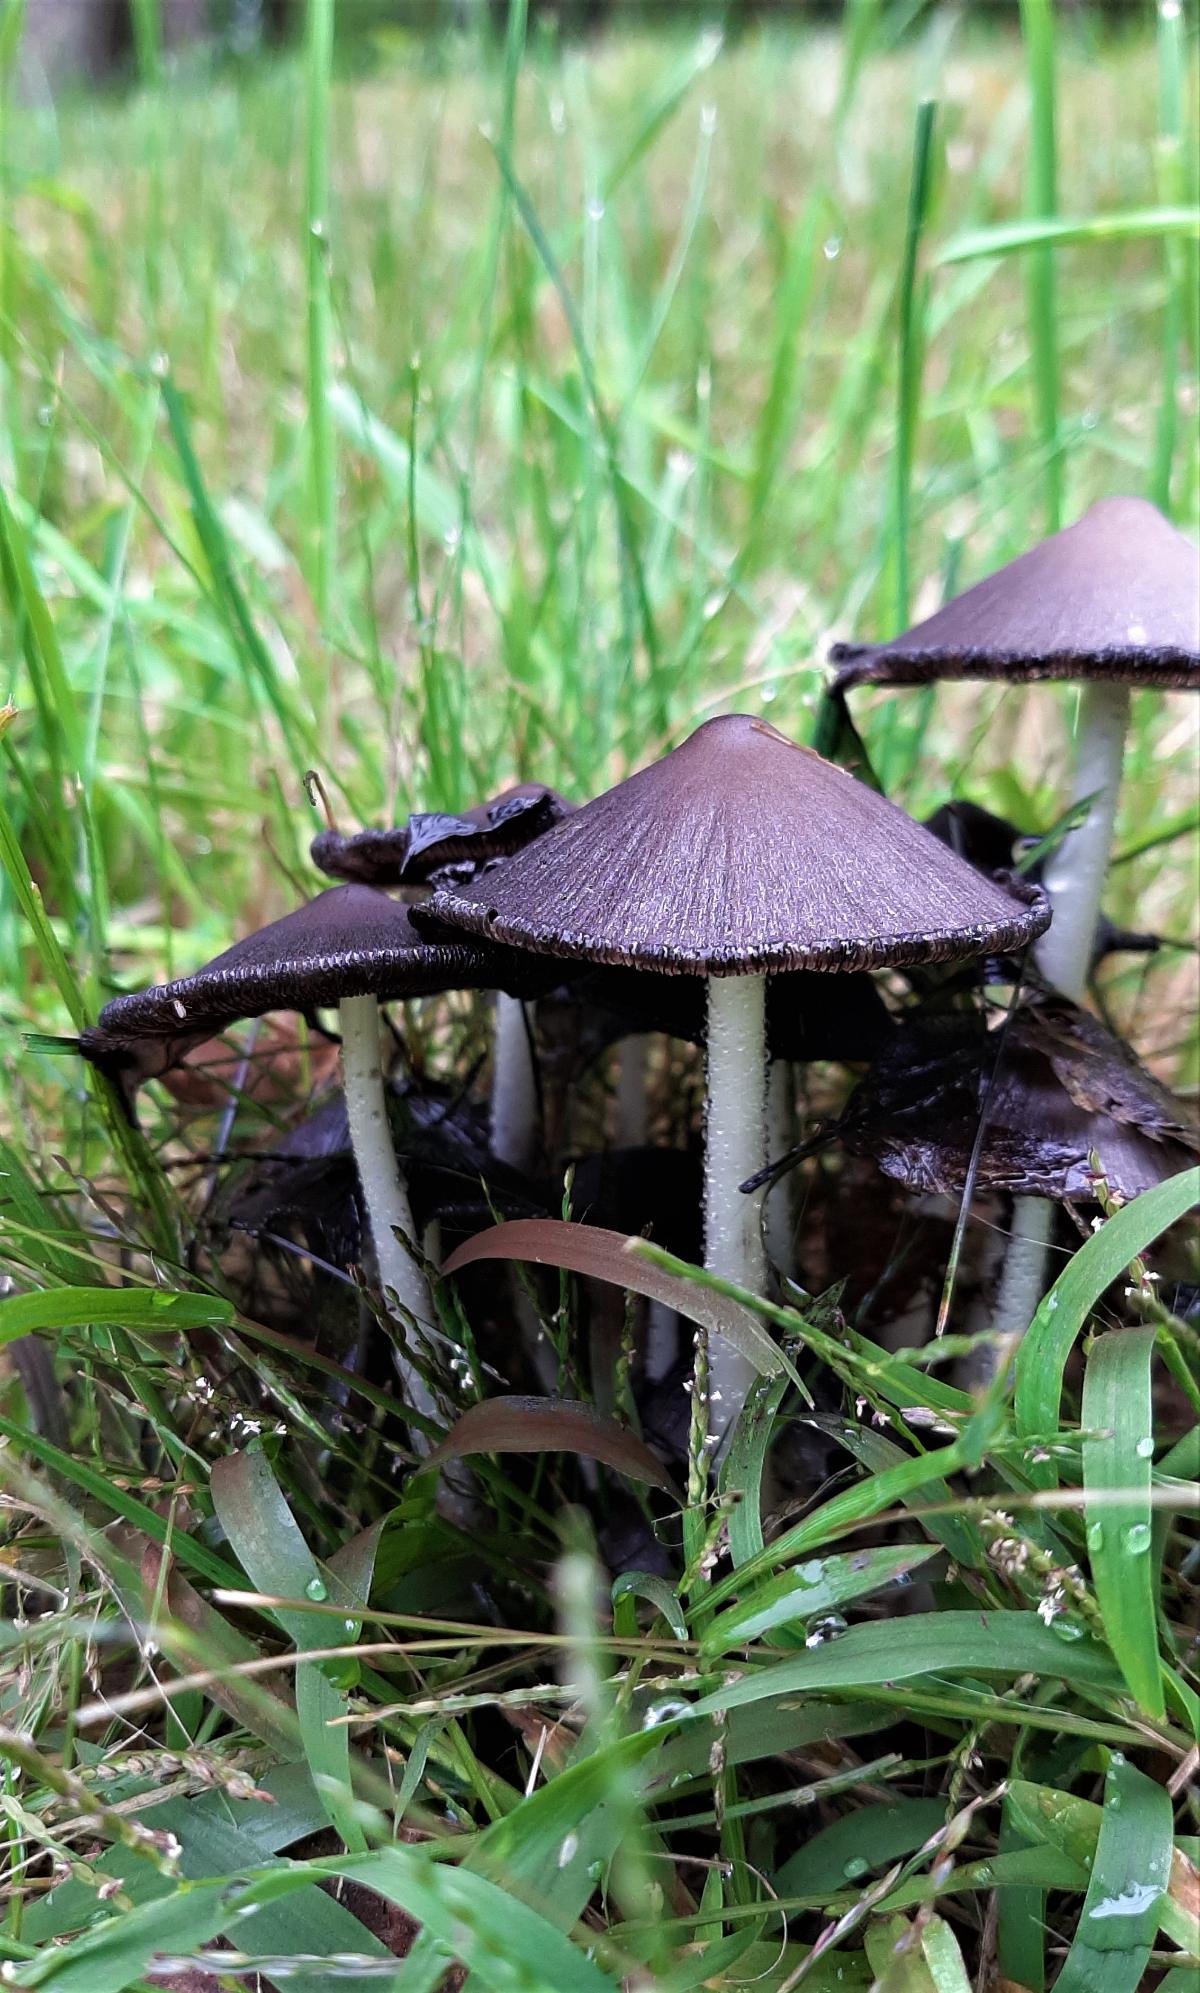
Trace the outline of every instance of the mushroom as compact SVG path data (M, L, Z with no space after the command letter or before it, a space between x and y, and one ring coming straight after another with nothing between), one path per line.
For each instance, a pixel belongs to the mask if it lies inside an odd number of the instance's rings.
M704 1210L705 1261L708 1271L762 1294L766 1283L758 1197L739 1188L765 1165L766 991L769 976L794 969L847 972L901 963L950 961L1023 946L1043 931L1050 917L1040 890L1020 880L1006 888L973 870L897 808L834 765L753 717L733 716L709 721L673 752L581 808L493 872L462 888L441 890L414 914L423 931L455 929L560 959L707 978L707 1109ZM713 1395L724 1427L739 1409L751 1376L736 1349L724 1343L713 1350Z
M853 1095L841 1133L851 1152L872 1157L886 1174L921 1192L959 1195L969 1183L981 1116L986 1122L973 1173L975 1188L1064 1202L1095 1202L1097 1185L1092 1156L1098 1156L1105 1182L1124 1201L1186 1167L1198 1140L1174 1097L1094 1018L1063 1001L1047 1006L1037 1001L1023 1004L1008 1025L1002 1046L972 1018L915 1019L900 1028Z
M899 637L878 645L840 644L832 650L840 693L858 684L912 685L943 679L998 679L1020 684L1066 679L1082 684L1072 802L1087 806L1086 818L1046 861L1042 875L1054 909L1054 922L1035 952L1036 965L1048 982L1072 1000L1083 996L1093 960L1119 787L1132 688L1200 689L1200 558L1195 547L1146 500L1116 496L1093 505L1083 518L999 570ZM1014 1235L1001 1302L1006 1315L1027 1325L1042 1295L1052 1214L1049 1205L1021 1198L1014 1211Z
M516 785L458 815L419 812L397 827L345 835L330 827L312 840L312 862L331 876L373 885L425 890L431 882L471 879L489 865L517 851L561 819L573 807L553 790L534 784ZM514 1168L530 1172L538 1149L538 1083L530 1021L521 1000L497 991L491 1105L491 1147L494 1155Z
M425 1277L396 1233L413 1237L412 1212L389 1134L380 1051L379 1002L458 989L530 986L528 959L453 939L432 942L413 927L408 909L369 885L348 884L327 890L302 907L241 940L195 974L150 989L117 997L104 1006L98 1025L81 1034L80 1051L117 1082L163 1070L190 1048L238 1021L279 1009L311 1010L338 1006L345 1100L353 1151L373 1239L381 1284L421 1326L434 1326L434 1310ZM409 1404L426 1417L436 1411L427 1387L410 1360L399 1358L400 1375Z
M1008 564L902 635L882 645L838 644L831 653L841 691L860 684L913 685L944 679L997 679L1020 684L1064 679L1082 684L1072 802L1089 805L1085 821L1065 838L1045 866L1045 882L1055 910L1054 923L1035 953L1047 981L1075 1000L1083 994L1089 971L1115 817L1131 691L1134 687L1200 690L1200 555L1148 500L1116 496L1093 505L1081 520Z
M962 1017L914 1021L901 1029L855 1093L841 1133L851 1152L871 1156L883 1172L919 1192L955 1196L971 1188L1008 1193L1014 1200L1014 1227L1026 1222L1027 1211L1050 1221L1031 1236L1018 1230L1010 1240L989 1321L996 1347L1026 1330L1030 1260L1040 1278L1058 1204L1098 1202L1096 1161L1109 1190L1124 1202L1188 1166L1198 1138L1182 1117L1180 1105L1098 1021L1064 1000L1024 1003L1008 1026L1003 1044ZM964 1381L984 1382L990 1366L975 1360Z

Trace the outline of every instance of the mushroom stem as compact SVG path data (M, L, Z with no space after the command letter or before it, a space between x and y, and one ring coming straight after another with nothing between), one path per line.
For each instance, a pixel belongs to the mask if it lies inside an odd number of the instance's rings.
M538 1141L538 1088L531 1037L524 1005L520 1000L500 992L496 995L490 1123L491 1149L496 1159L526 1173L531 1169L536 1157Z
M1052 1202L1038 1197L1020 1196L1014 1200L1012 1234L1007 1248L1002 1276L991 1320L994 1336L1022 1337L1028 1329L1047 1287L1046 1270L1050 1243L1053 1235L1055 1210Z
M766 1268L761 1229L762 1192L745 1195L738 1186L762 1169L766 1158L766 1072L765 977L754 973L707 979L707 1104L704 1202L705 1268L758 1294L765 1294ZM740 1411L757 1372L733 1344L718 1335L710 1348L710 1430L723 1437Z
M775 1058L769 1065L767 1080L766 1112L767 1160L777 1162L795 1146L795 1106L793 1066L790 1061ZM771 1186L765 1198L765 1239L768 1259L780 1279L790 1278L794 1270L794 1225L792 1179L789 1173Z
M1091 799L1084 823L1067 835L1045 866L1044 881L1055 912L1051 926L1036 944L1035 957L1043 976L1065 995L1080 1001L1085 992L1093 955L1102 894L1111 847L1130 706L1129 685L1095 681L1082 687L1072 801Z
M618 1047L615 1099L615 1137L618 1148L638 1148L645 1145L647 1138L648 1114L647 1085L650 1039L648 1034L638 1033L624 1038Z
M381 1059L379 1005L372 994L345 998L339 1004L344 1091L352 1149L366 1207L381 1286L394 1293L404 1309L422 1323L433 1325L434 1312L428 1285L421 1270L396 1234L397 1228L408 1240L416 1237L412 1212L395 1153L388 1121ZM402 1387L411 1409L436 1419L438 1410L426 1382L402 1350L396 1359Z

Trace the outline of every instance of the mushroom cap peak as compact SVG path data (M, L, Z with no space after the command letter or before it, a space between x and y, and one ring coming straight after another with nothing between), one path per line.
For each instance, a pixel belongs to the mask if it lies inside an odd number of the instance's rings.
M1118 496L1098 501L1076 522L1005 565L896 638L879 644L843 643L832 648L838 685L922 683L939 679L999 679L1014 682L1093 679L1170 689L1200 689L1200 552L1145 498Z
M708 721L671 753L583 806L489 874L458 890L442 890L413 914L424 931L458 929L549 956L686 974L722 975L795 969L848 970L902 963L949 961L1024 946L1049 924L1043 895L1021 881L1008 888L976 872L894 805L812 750L794 743L761 719L738 714Z

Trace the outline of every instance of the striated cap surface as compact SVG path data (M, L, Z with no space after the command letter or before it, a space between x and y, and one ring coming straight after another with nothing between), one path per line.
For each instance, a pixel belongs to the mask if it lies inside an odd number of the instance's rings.
M708 975L803 969L852 970L906 963L953 961L1022 947L1048 926L1050 911L1040 890L1016 879L1009 885L984 877L899 809L836 766L755 718L732 716L709 721L672 753L579 809L493 871L462 888L442 890L413 913L422 932L445 934L449 928L563 959Z
M942 679L998 679L1013 682L1092 679L1171 689L1200 689L1200 552L1146 499L1116 496L1094 504L1080 520L1004 566L895 639L881 644L841 643L831 650L840 689L862 684L916 684Z

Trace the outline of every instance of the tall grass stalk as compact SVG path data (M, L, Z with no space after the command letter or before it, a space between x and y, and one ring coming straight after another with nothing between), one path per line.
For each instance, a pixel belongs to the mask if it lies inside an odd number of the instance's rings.
M307 418L313 518L312 589L319 619L326 632L332 615L337 553L337 472L334 425L330 402L332 326L330 286L332 255L329 158L330 100L334 34L334 0L307 0L307 108L305 214L305 258L307 278Z
M1043 470L1046 529L1055 533L1062 524L1063 482L1062 442L1059 426L1059 371L1057 282L1053 248L1047 247L1030 251L1028 281L1033 390L1037 427L1044 456ZM1026 45L1031 109L1028 165L1028 205L1032 215L1052 219L1058 212L1055 18L1052 0L1021 0L1021 19Z

